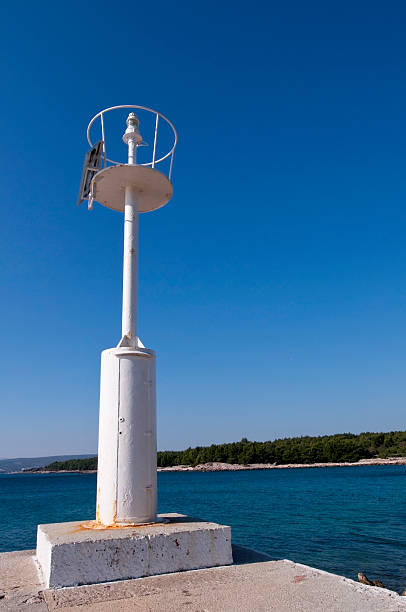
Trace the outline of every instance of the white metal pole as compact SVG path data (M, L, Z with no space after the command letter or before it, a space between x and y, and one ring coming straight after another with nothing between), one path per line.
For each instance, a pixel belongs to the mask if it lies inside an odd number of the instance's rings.
M137 144L135 140L136 139L130 139L128 142L128 164L131 165L135 165L136 163L136 158Z
M122 324L122 337L127 336L135 339L137 336L137 287L138 265L138 216L136 198L136 190L131 186L127 186L125 192L124 231L123 283Z
M137 336L137 292L138 270L138 227L137 192L134 186L128 185L125 190L124 233L123 283L122 324L122 337L127 336L128 338L136 340ZM134 113L131 113L127 119L127 129L123 137L124 142L128 144L128 165L136 165L136 159L137 145L143 140L138 129L138 120Z

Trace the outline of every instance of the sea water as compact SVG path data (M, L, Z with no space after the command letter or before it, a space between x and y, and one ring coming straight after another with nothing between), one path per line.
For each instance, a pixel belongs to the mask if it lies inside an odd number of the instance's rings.
M159 512L179 512L232 526L233 542L266 552L275 559L285 558L356 579L359 570L374 579L379 579L390 588L400 591L406 588L406 466L359 466L355 467L295 469L225 472L164 472L158 474ZM96 474L2 474L0 478L0 552L36 548L36 524L90 519L95 517Z

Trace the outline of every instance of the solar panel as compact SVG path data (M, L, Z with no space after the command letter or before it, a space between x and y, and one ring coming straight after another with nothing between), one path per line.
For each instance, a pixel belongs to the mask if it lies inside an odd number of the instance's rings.
M85 157L82 174L78 199L77 205L79 205L85 200L89 198L91 181L97 172L101 169L101 165L103 148L103 141L99 141L91 150L87 152Z

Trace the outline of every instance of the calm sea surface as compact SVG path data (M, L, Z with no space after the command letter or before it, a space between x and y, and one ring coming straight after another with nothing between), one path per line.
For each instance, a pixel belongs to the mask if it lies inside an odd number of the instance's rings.
M234 542L264 551L274 558L286 558L356 579L357 571L363 571L370 577L380 579L391 589L400 590L406 588L406 466L370 466L362 467L297 469L207 473L159 473L159 512L180 512L231 525ZM37 523L59 522L95 518L96 475L59 474L19 474L15 475L0 475L0 552L35 548L36 528Z

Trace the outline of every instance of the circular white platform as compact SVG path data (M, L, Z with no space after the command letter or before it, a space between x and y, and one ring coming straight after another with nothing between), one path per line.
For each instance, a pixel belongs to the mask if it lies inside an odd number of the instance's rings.
M166 176L158 170L139 165L133 165L121 164L105 168L97 173L93 179L92 184L94 199L101 204L111 209L124 212L125 187L132 186L138 191L137 202L138 212L146 212L155 210L163 206L168 203L172 196L173 190L172 184Z

